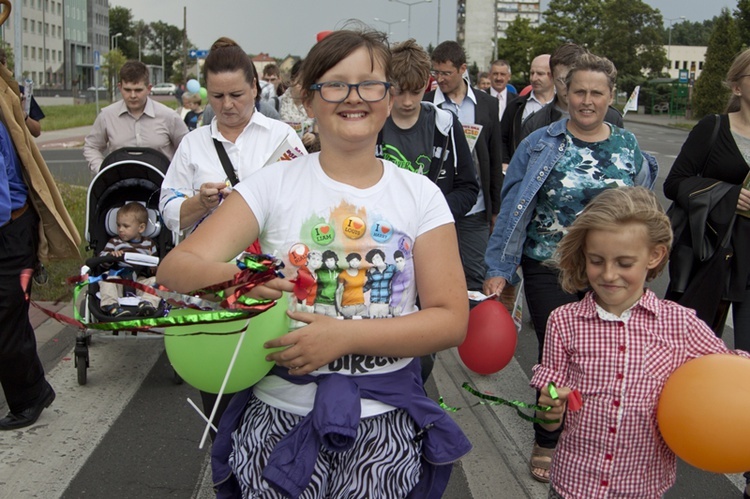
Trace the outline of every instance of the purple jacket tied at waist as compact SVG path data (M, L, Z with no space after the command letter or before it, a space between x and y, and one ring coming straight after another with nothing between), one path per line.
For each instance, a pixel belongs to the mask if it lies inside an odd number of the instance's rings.
M262 476L278 491L294 498L298 497L309 484L321 445L330 451L341 452L350 449L355 440L361 412L360 398L375 400L404 410L421 430L417 437L422 438L422 475L418 484L408 497L415 498L437 498L441 497L449 478L453 463L468 453L472 446L456 423L433 401L425 396L421 382L419 359L414 359L406 368L389 373L353 377L334 374L315 376L289 376L287 369L275 367L271 373L296 384L305 384L313 382L318 384L313 410L298 423L275 447ZM241 497L239 486L228 463L231 446L231 433L237 428L245 408L252 395L252 387L234 395L221 420L212 451L212 469L217 498ZM395 386L399 388L397 393L393 392Z

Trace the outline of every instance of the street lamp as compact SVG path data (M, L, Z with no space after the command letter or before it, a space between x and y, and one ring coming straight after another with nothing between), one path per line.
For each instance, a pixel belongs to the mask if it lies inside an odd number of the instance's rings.
M678 18L664 19L669 22L668 33L668 53L669 69L670 74L672 69L671 50L671 38L672 22L680 20L684 20L687 18L684 16L679 16Z
M429 3L433 0L421 0L409 2L402 0L390 0L388 1L400 3L404 5L408 6L408 37L411 38L411 34L410 30L411 26L411 8L416 5L424 3Z
M123 33L119 32L114 35L111 36L110 46L110 50L117 48L117 39L123 35Z
M114 101L115 93L114 95L115 79L115 67L113 61L108 56L109 62L109 66L111 74L109 76L110 82L110 86L111 100ZM123 33L119 32L110 37L110 52L116 48L117 39L123 35ZM98 94L98 88L97 91Z
M394 34L391 31L391 25L400 23L408 21L406 19L402 19L397 21L387 21L380 19L376 17L377 18L374 18L375 21L380 22L387 25L388 27L388 35Z

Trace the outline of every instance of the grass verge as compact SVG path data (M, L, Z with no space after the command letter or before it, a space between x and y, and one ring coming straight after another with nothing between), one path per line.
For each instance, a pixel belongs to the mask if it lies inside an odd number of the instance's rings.
M88 103L90 104L72 105L45 106L43 110L45 114L45 118L41 121L43 131L50 131L92 125L96 117L96 103ZM107 101L100 101L100 108L102 108L110 103Z
M42 122L42 131L51 131L92 125L96 118L96 103L86 103L88 104L72 105L44 106L45 117ZM173 98L159 102L173 109L177 109L180 104ZM99 100L100 109L105 107L111 103L108 101Z
M72 300L72 287L68 286L65 281L68 277L79 274L83 258L50 262L45 264L49 277L48 283L41 285L34 283L32 287L32 299L39 301ZM80 186L74 186L58 182L58 188L62 196L64 203L83 239L85 227L86 199L87 188ZM82 256L86 254L86 247L88 243L84 240L79 248Z

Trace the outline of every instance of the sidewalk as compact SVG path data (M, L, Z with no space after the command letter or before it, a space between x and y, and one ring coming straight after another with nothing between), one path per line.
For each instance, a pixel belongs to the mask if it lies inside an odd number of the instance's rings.
M670 116L665 114L655 115L640 114L632 112L629 112L623 117L626 127L629 122L634 123L651 125L667 127L671 127L675 125L686 125L694 126L699 120L687 119L682 116Z
M78 148L82 147L86 136L93 126L84 126L80 127L51 131L42 131L41 136L35 139L35 141L40 150L47 149L59 149Z

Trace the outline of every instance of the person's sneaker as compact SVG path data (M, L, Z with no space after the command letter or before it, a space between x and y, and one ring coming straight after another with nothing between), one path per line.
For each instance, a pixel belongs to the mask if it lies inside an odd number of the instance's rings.
M157 310L152 304L146 301L141 301L138 306L138 316L152 316L156 314Z
M117 305L111 305L103 307L103 311L109 315L113 317L124 317L133 316L132 312Z

